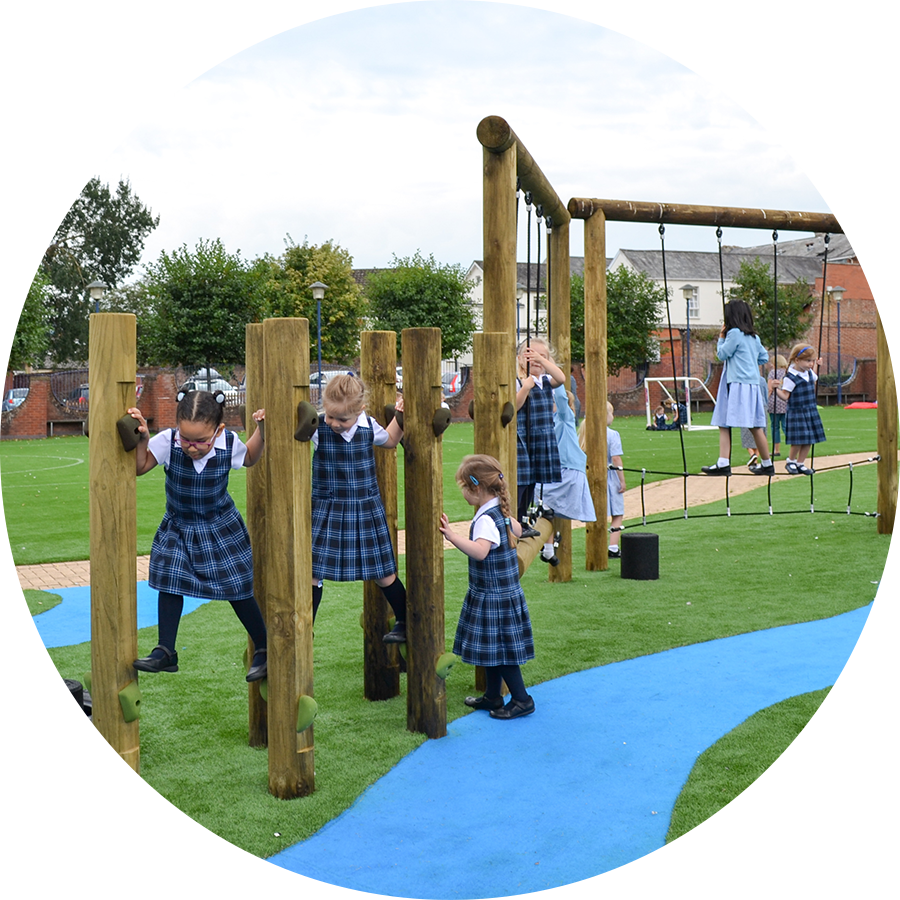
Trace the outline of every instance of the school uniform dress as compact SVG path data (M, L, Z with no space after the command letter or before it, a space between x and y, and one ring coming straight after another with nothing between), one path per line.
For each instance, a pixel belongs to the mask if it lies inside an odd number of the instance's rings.
M608 468L607 483L607 515L612 516L624 515L624 495L619 492L620 481L618 471ZM613 456L623 456L622 441L619 432L607 426L607 450L608 466L612 464Z
M314 438L313 477L311 494L312 516L312 577L318 580L344 581L377 580L396 573L397 567L383 504L376 478L373 444L387 441L387 432L362 413L353 427L346 435L338 435L321 419Z
M785 423L785 441L792 446L809 445L826 441L826 437L816 403L815 388L817 377L811 370L802 374L791 366L786 372L782 388L790 392L790 397L787 403Z
M768 362L768 356L757 335L748 335L733 327L717 344L717 357L725 363L719 386L711 424L720 427L742 427L753 428L766 426L766 412L764 400L759 388L760 377L759 366Z
M560 385L552 390L556 408L554 414L554 432L557 443L561 469L561 478L559 482L546 484L538 483L535 487L535 495L559 517L586 522L596 521L595 511L586 477L586 455L579 445L575 424L575 415L569 406L565 386Z
M517 414L517 483L520 487L524 485L559 482L562 476L553 415L554 410L553 389L548 375L543 374L530 391L527 399ZM522 381L516 381L520 388Z
M203 599L236 601L253 598L253 566L250 540L245 524L227 489L230 469L242 467L247 448L233 432L223 430L208 454L200 460L193 460L175 443L175 431L166 429L151 439L148 449L165 469L166 512L152 543L149 571L149 586L157 591Z
M472 541L484 537L494 545L483 561L469 558L469 584L460 615L452 651L468 664L489 667L503 665L521 665L534 657L533 635L527 604L519 581L517 553L510 543L505 520L495 497L478 509L470 527L469 536Z
M781 440L781 433L784 429L787 406L787 401L783 400L774 389L768 397L767 406L772 429L773 444L780 444ZM785 374L785 368L778 368L771 373L771 377L775 379L779 379L783 381Z

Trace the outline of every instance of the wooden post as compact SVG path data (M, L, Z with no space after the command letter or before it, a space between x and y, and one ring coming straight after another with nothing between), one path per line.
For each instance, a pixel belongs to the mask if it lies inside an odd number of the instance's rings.
M381 590L375 582L365 582L363 592L364 661L364 691L366 699L374 701L387 699L400 695L399 649L396 644L385 644L382 637L390 630L389 620L391 609ZM368 415L386 428L385 406L394 404L396 397L396 333L391 331L362 332L360 362L362 379L369 387ZM385 510L395 556L397 557L398 487L396 450L376 450L375 455L376 474Z
M514 345L509 334L492 332L473 334L473 364L476 374L473 390L474 408L474 437L473 446L476 453L491 455L498 460L514 504L517 489L515 443L515 417L504 427L501 418L504 406L508 403L515 405L515 394Z
M124 688L137 688L137 674L131 662L137 657L136 568L136 469L134 452L125 452L115 424L135 402L136 344L136 320L134 314L91 314L89 331L90 389L89 426L90 593L91 601L91 693L93 701L93 723L107 741L137 773L140 769L139 719L126 722L119 694Z
M588 482L596 513L596 522L586 524L586 570L601 571L608 569L607 500L607 436L606 413L607 391L607 305L605 215L602 211L597 211L585 221L585 265L584 269L585 293L585 432Z
M404 436L406 549L408 599L407 622L407 726L410 731L424 733L431 739L446 735L446 697L444 681L436 674L436 662L445 651L443 538L439 530L439 517L443 507L441 439L433 433L433 416L441 407L441 336L438 328L415 328L402 331L402 348L404 367Z
M261 459L246 471L247 487L247 524L254 560L254 593L264 619L267 621L265 576L267 568L266 534L267 474L267 452L264 451ZM264 406L264 369L263 326L260 322L246 325L246 422L248 438L256 429L256 423L252 419L252 412ZM248 685L248 738L250 747L267 747L267 704L260 694L260 681ZM251 661L255 649L252 639L248 638L248 657Z
M269 792L279 799L289 799L311 794L315 790L313 726L297 733L298 703L300 696L313 696L311 517L311 444L294 440L299 402L309 399L309 347L308 320L297 318L276 318L263 321L263 346L265 362L265 384L267 484L265 583L268 632L268 753Z
M879 534L892 534L896 514L898 490L898 402L890 352L880 316L877 316L877 349L878 451L880 458L878 465L878 492L877 509L878 513L877 528Z
M550 273L550 303L551 342L556 351L556 362L564 372L566 391L570 390L571 350L571 330L569 220L558 224L554 220L549 240L551 266ZM555 567L549 566L549 582L570 582L572 577L572 558L571 519L554 517L552 531L560 533L560 542L557 554L560 563Z

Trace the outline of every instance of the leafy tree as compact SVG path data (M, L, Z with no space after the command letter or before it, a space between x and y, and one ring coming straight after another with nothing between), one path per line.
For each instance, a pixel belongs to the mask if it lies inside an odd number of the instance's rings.
M185 245L171 253L163 251L157 261L148 265L143 284L148 307L140 318L140 351L149 363L165 365L218 363L242 363L245 358L245 325L261 319L263 311L263 284L265 270L258 262L248 263L237 254L228 254L220 239L210 241L201 239L193 251Z
M621 266L607 273L607 362L608 374L614 375L624 368L636 369L655 356L657 349L653 333L659 326L666 298L664 289L644 273ZM584 275L573 275L571 279L571 351L573 360L584 359Z
M471 345L475 321L469 298L471 286L465 279L465 271L461 265L439 265L431 254L426 260L418 251L413 256L403 258L393 257L391 268L376 271L369 276L365 290L375 328L396 331L400 354L400 333L404 328L419 327L437 327L441 329L442 341L442 357L448 359L464 353Z
M70 361L85 362L88 351L89 314L92 310L90 298L86 296L86 286L97 279L112 287L121 284L139 262L146 237L160 222L132 191L129 181L120 180L114 193L97 178L91 178L65 216L43 258L40 269L50 285L47 295L51 330L50 349L51 358L58 363Z
M288 234L285 252L278 259L267 255L258 263L263 276L265 313L267 317L306 317L310 324L310 354L312 359L317 353L317 306L309 286L318 281L328 286L321 304L323 359L336 363L348 363L357 357L359 350L359 336L365 313L365 302L352 273L352 258L348 251L328 240L319 246L311 245L305 238L302 244L295 244Z
M741 299L748 303L753 314L754 326L764 346L771 348L775 346L775 322L774 279L768 262L760 258L750 261L742 260L734 285L728 292L729 299ZM811 319L811 289L809 284L802 279L793 284L779 284L777 308L778 318L778 344L782 349L801 339L809 327Z
M33 363L39 363L47 348L47 312L43 302L48 283L41 274L32 264L22 262L0 248L0 372L11 372Z

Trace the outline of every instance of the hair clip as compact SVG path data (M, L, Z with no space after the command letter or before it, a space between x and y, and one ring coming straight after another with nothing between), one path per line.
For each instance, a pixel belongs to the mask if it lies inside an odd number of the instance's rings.
M502 473L498 473L498 478L501 480L503 480L503 473L501 472Z
M510 525L510 519L509 517L505 517L504 519L504 523L508 526Z
M180 390L177 395L176 398L178 402L180 402L184 399L187 394L187 392L183 390Z
M214 398L217 403L222 404L226 403L226 398L224 392L219 390L214 394Z
M479 482L477 478L473 475L469 475L469 478L473 485L478 486Z

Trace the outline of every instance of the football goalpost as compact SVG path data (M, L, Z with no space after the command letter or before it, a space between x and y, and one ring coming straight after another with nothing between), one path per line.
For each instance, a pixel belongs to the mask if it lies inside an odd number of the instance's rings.
M695 383L701 387L711 402L715 405L715 399L704 381L698 377L686 376L670 377L648 377L644 379L644 390L647 426L651 425L653 421L650 399L650 383L658 384L668 399L675 400L665 383L670 381L673 385L677 382L683 384L684 396L686 401L684 405L687 411L687 423L683 428L688 431L715 430L717 426L693 424L691 419L690 398L690 383Z

